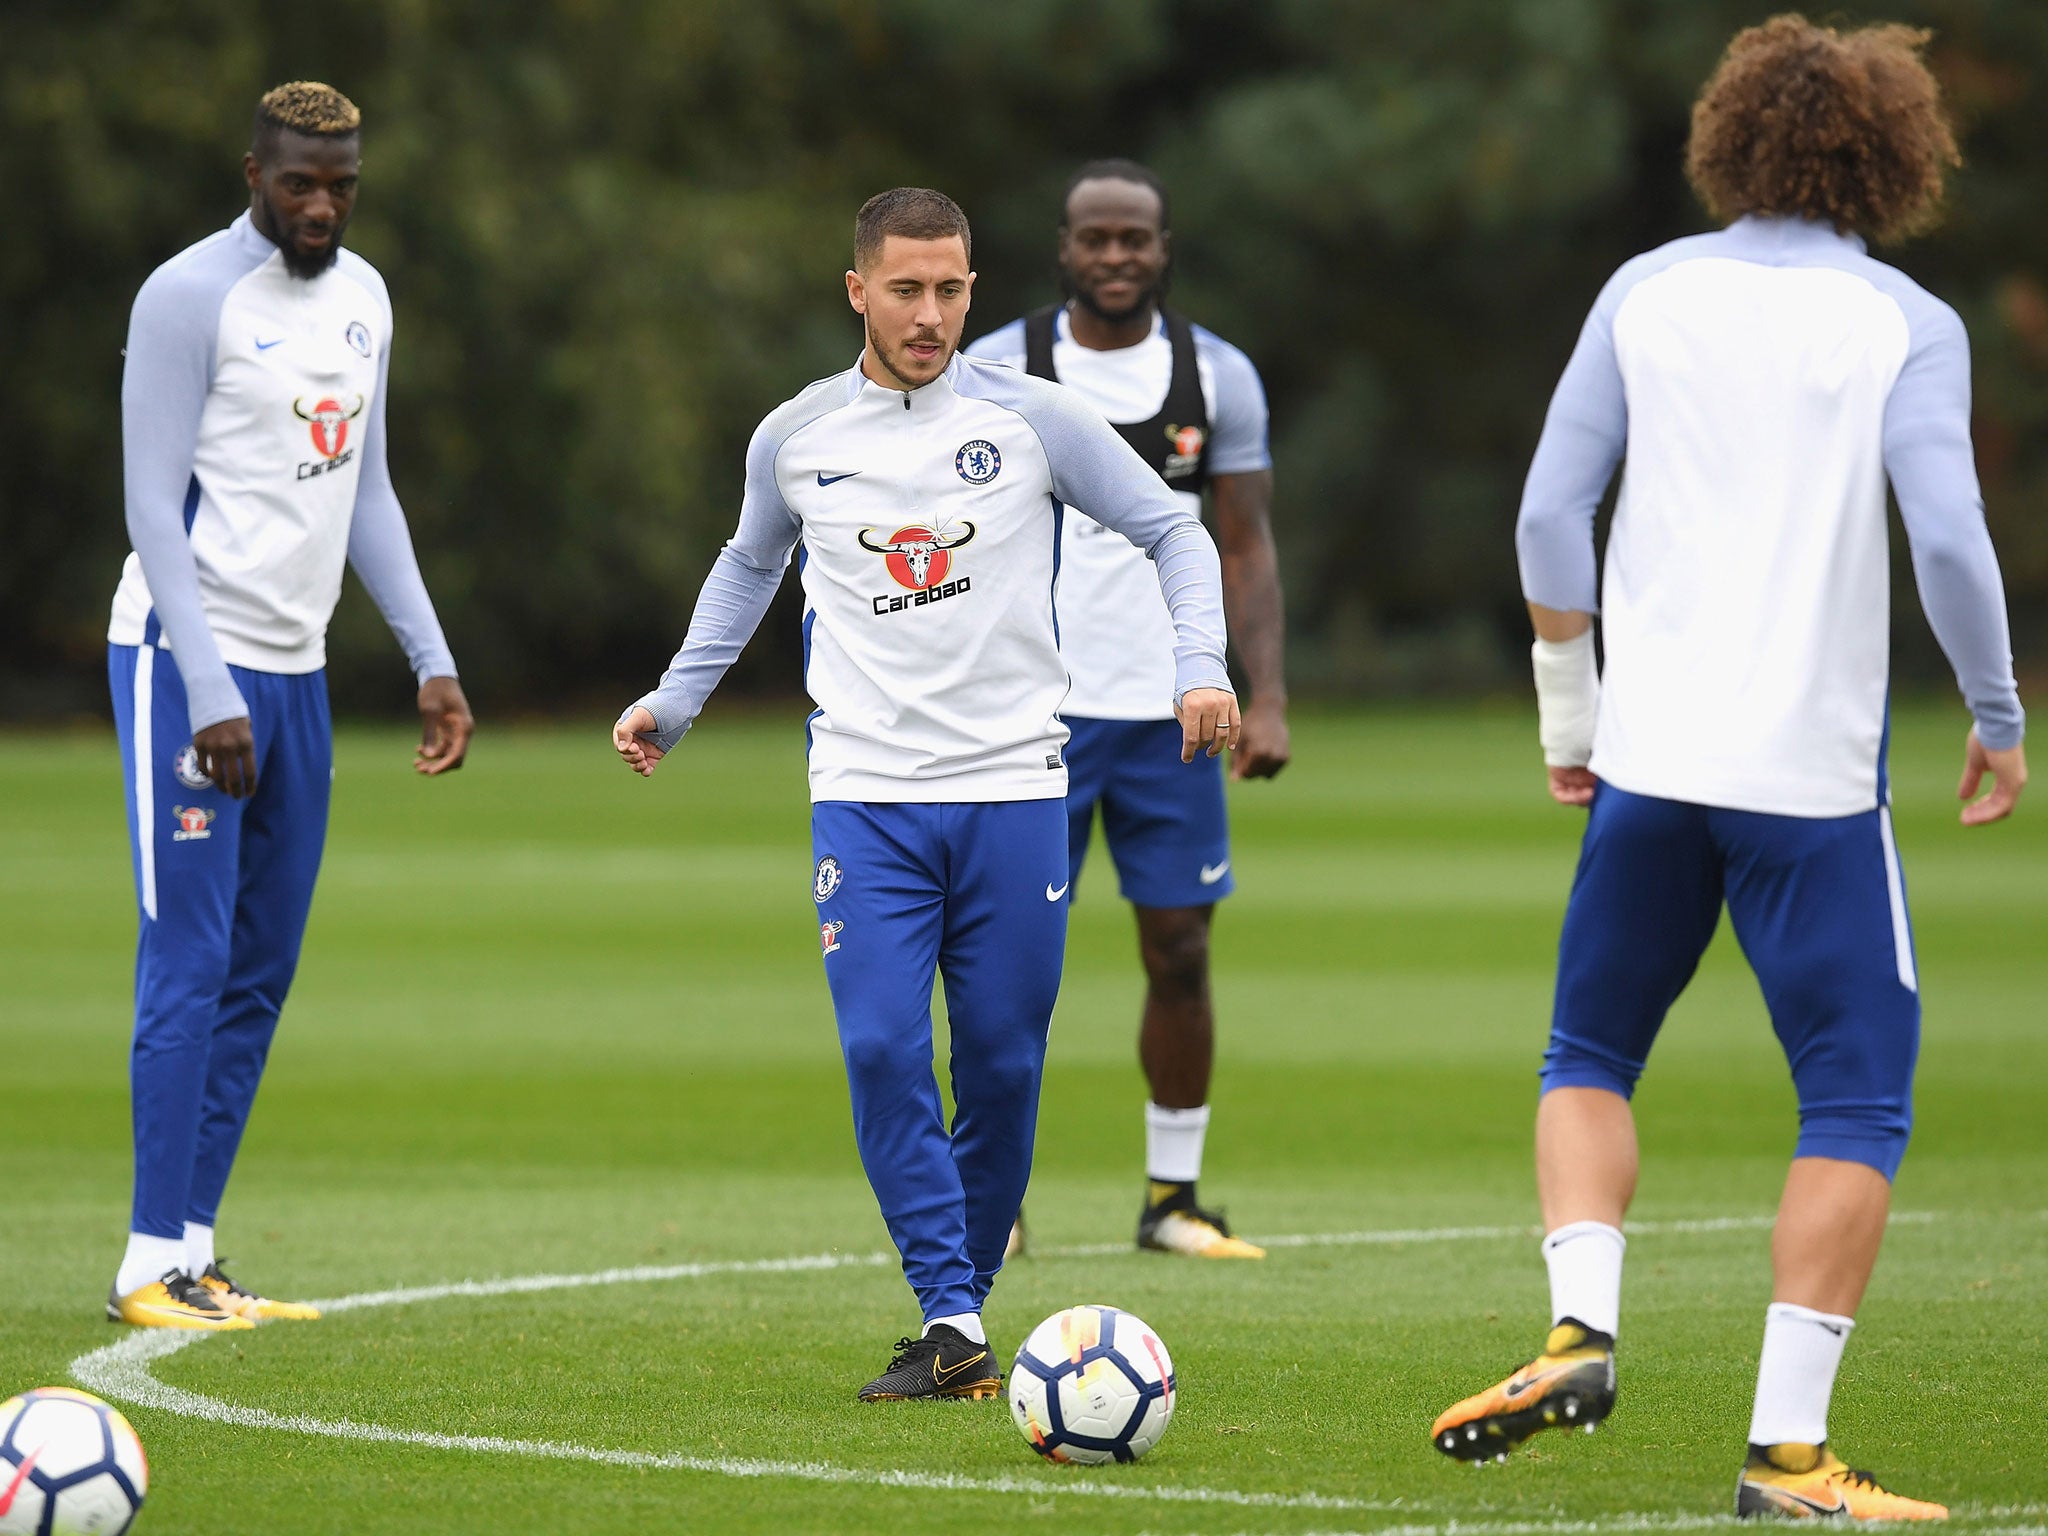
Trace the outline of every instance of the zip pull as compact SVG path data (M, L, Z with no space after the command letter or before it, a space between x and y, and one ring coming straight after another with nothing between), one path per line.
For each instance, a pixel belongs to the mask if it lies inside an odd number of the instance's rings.
M911 398L910 393L906 391L903 396L903 407L907 413L911 408Z

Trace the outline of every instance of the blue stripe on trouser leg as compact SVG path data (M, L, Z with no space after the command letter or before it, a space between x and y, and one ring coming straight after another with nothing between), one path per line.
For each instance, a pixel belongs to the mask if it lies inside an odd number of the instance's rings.
M1842 818L1797 818L1718 809L1710 814L1724 859L1730 919L1759 981L1797 1088L1802 1124L1795 1155L1861 1162L1892 1178L1902 1160L1912 1127L1911 1092L1919 1039L1920 1010L1903 881L1889 840L1888 811L1876 810Z
M212 1227L255 1097L278 1020L295 973L324 846L332 779L331 725L324 673L271 677L258 695L273 694L281 707L259 706L268 718L260 742L259 789L243 813L239 850L239 876L227 974L213 1032L187 1215L192 1222Z
M859 1154L925 1318L979 1309L1028 1179L1045 1040L1063 958L1066 905L1065 813L1061 800L970 805L819 803L813 809L820 938L847 1068ZM958 1112L949 1134L933 1069L930 995L942 966L954 1036L952 1074Z
M204 1213L210 1219L249 1112L262 1062L298 949L324 837L330 763L324 674L287 676L230 668L251 712L259 779L258 795L240 803L208 784L193 784L191 759L180 760L190 740L187 697L171 653L146 646L109 649L109 674L122 757L139 913L131 1083L136 1172L132 1230L176 1238L194 1212L202 1140L213 1148ZM222 1041L223 1000L243 997L232 1032Z
M1552 1032L1542 1071L1542 1088L1596 1087L1630 1097L1668 1010L1688 983L1718 924L1723 893L1720 863L1703 807L1632 794L1600 784L1589 817L1561 936Z

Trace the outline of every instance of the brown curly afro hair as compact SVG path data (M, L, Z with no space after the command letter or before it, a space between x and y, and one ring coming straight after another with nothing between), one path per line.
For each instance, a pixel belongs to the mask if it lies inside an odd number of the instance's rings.
M1725 221L1747 214L1805 217L1884 241L1903 238L1932 226L1939 214L1945 171L1962 163L1937 83L1921 55L1930 33L1895 23L1841 31L1786 13L1737 34L1694 105L1686 168L1691 185L1713 216Z

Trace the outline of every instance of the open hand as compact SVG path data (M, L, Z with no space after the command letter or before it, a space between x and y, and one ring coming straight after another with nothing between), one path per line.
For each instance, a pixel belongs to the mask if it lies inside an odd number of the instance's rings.
M418 773L434 776L461 768L476 724L459 683L453 676L431 677L418 690L417 703L422 722L422 735L413 765Z
M1199 751L1213 758L1225 749L1238 747L1242 723L1234 693L1216 688L1195 688L1187 691L1176 706L1176 714L1183 726L1183 763L1191 763Z
M657 728L656 720L645 707L636 705L614 725L612 733L615 748L627 766L642 777L650 777L666 753L650 739Z
M1973 727L1967 738L1965 767L1958 788L1958 798L1967 802L1959 815L1964 826L1981 826L2004 819L2012 813L2028 778L2023 745L2001 750L1986 749ZM1974 799L1987 773L1993 777L1993 787L1980 798Z

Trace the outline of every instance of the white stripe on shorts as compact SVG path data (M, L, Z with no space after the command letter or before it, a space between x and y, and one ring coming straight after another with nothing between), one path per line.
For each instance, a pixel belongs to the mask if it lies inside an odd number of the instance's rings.
M1881 805L1879 825L1884 857L1898 977L1900 984L1910 991L1917 992L1917 980L1900 865L1897 855L1889 807Z
M134 788L136 811L136 825L142 912L153 922L158 914L154 854L155 814L153 800L153 766L154 752L152 736L154 646L145 643L138 648L134 687Z

